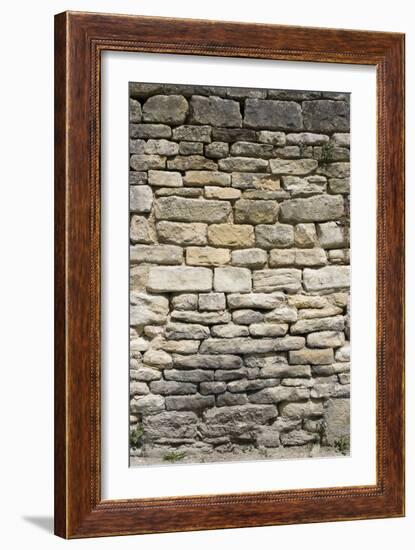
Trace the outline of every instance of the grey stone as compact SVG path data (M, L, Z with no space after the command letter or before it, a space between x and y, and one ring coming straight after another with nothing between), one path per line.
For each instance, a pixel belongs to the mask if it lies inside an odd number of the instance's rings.
M211 128L208 126L200 126L184 125L173 129L173 139L179 141L186 141L208 143L211 141Z
M295 307L283 304L278 306L270 312L266 313L264 319L268 322L279 322L277 323L293 322L297 321L297 311Z
M179 154L179 145L176 143L168 140L162 139L157 140L153 139L149 139L145 146L145 154L152 154L168 156L173 156Z
M134 139L130 139L129 153L132 154L144 154L145 152L145 146L146 142L144 140Z
M344 320L343 316L340 315L331 317L303 320L298 321L292 325L290 330L292 334L305 334L313 332L326 331L342 331L344 328Z
M157 222L157 234L160 242L176 244L183 246L190 245L203 245L207 243L207 224L194 222L192 223L187 223L164 221Z
M172 381L159 380L159 381L150 382L150 388L153 394L170 395L185 395L192 394L196 393L197 389L196 385L192 383Z
M154 349L161 349L169 353L192 354L197 353L199 346L200 342L196 340L167 340L161 339L156 342L153 339L152 345Z
M275 406L269 405L264 406L260 405L246 404L248 405L215 408L205 411L204 418L207 424L233 424L239 422L252 422L256 424L264 424L270 420L277 417L278 412Z
M230 253L228 249L211 247L205 246L207 247L188 247L186 250L186 261L187 265L198 266L218 266L230 263Z
M280 407L280 414L282 417L286 417L294 419L315 418L321 417L324 411L322 402L308 401L304 401L297 403L282 403Z
M150 186L145 185L139 186L130 186L130 211L137 213L143 213L150 212L152 206L153 200L153 194Z
M234 354L238 353L242 355L256 353L268 353L272 351L284 351L302 348L305 342L305 338L285 336L281 338L265 338L261 339L249 338L221 338L223 339L210 338L201 343L200 353L217 354Z
M196 294L181 294L172 298L172 305L174 309L179 310L185 311L192 310L196 310L198 303L198 298Z
M188 142L184 141L179 143L179 154L184 155L202 155L203 153L203 143L199 142Z
M211 355L207 354L196 354L187 356L175 355L173 358L175 367L199 369L217 369L228 370L239 369L243 366L242 359L236 355L227 355L215 354Z
M167 168L170 170L178 170L182 171L195 170L217 170L217 163L210 159L208 159L201 155L190 155L188 156L177 156L173 159L167 161Z
M230 154L233 156L247 157L272 158L274 155L274 148L272 145L259 143L245 142L235 142L230 149Z
M151 266L147 265L131 265L130 268L130 286L131 290L136 291L145 291L147 286L148 278L149 273Z
M231 204L221 201L213 201L207 200L203 201L195 199L169 197L156 200L155 215L157 220L163 219L173 221L196 222L217 223L226 222L231 212Z
M270 100L250 99L245 100L244 126L253 128L287 130L298 130L302 129L302 118L301 109L297 102L286 101Z
M344 213L343 197L340 195L324 195L307 198L302 198L285 201L280 206L280 217L281 221L293 223L306 222L317 222L333 220L341 218Z
M129 101L129 118L130 122L134 123L138 123L141 121L142 115L141 105L140 102L134 99L130 98Z
M317 168L318 164L316 160L312 159L300 159L296 160L282 159L271 159L269 162L272 173L278 175L283 175L304 176L310 174Z
M170 396L165 398L166 409L170 411L171 410L188 410L192 411L197 410L210 409L214 407L215 401L215 396L190 395L188 396Z
M221 394L216 397L216 404L218 407L231 406L244 405L248 403L248 397L244 394L237 394L229 392L226 392Z
M231 200L237 199L241 197L241 192L240 190L228 187L226 188L220 187L206 186L204 190L205 192L205 197L208 199Z
M137 395L147 395L151 392L150 391L147 384L142 382L138 382L132 381L134 382L130 382L130 396Z
M307 349L305 348L300 350L289 351L289 360L290 364L299 364L306 365L308 364L315 365L331 364L334 360L333 348L318 349Z
M254 231L252 225L244 225L242 224L236 225L228 223L222 224L213 224L208 227L208 239L209 243L216 246L237 247L241 248L244 247L251 247L254 243ZM229 206L229 202L225 204Z
M255 291L264 292L271 292L283 290L289 293L293 293L298 292L301 288L301 270L286 268L282 268L280 269L270 269L254 271L253 276L253 286Z
M202 189L196 188L190 188L186 187L174 188L163 187L161 188L155 189L155 193L156 197L169 197L176 196L174 197L195 198L200 197L203 193Z
M149 223L147 219L141 216L132 215L131 219L130 228L130 240L134 243L151 244L155 242L155 237L156 237L153 225Z
M161 124L130 124L130 137L135 138L147 139L156 138L158 139L163 138L170 138L172 133L171 129L169 126Z
M240 393L245 392L258 391L268 387L274 387L279 385L280 381L276 379L264 379L260 380L255 379L251 380L242 380L232 381L228 383L228 390L233 393Z
M142 110L143 122L159 122L169 124L180 124L185 121L189 108L188 103L184 97L177 95L156 95L149 98L144 104Z
M238 141L256 141L256 136L255 131L246 129L234 128L236 129L224 128L212 128L212 140L217 141L232 143Z
M186 322L206 325L215 324L219 324L228 323L231 319L231 314L227 311L220 312L214 311L206 311L202 312L196 311L173 311L171 314L171 319L174 321Z
M229 323L230 324L213 326L211 329L211 334L213 337L226 338L232 338L244 336L249 336L249 331L247 327L233 324Z
M294 446L298 446L305 445L311 442L318 441L318 435L310 433L304 430L294 430L285 434L281 434L280 439L282 444L287 447Z
M167 323L165 334L167 339L174 340L190 339L191 340L200 340L209 337L210 333L209 328L205 326L197 324L181 323Z
M333 445L336 439L337 440L343 437L350 437L350 403L349 399L330 399L327 403L325 411L325 418L327 426L327 430L326 434L328 443Z
M348 178L331 178L328 180L328 184L330 192L334 194L349 194L350 192L350 178L346 177Z
M152 169L157 170L164 169L166 165L166 157L162 156L155 155L139 154L133 154L130 158L130 165L133 170L144 171Z
M319 168L319 173L320 173L330 178L350 178L350 162L333 162L324 165Z
M328 305L328 301L326 297L320 296L311 296L300 294L301 295L288 296L288 303L294 306L298 309L309 308L314 308L321 309Z
M285 176L282 178L283 182L283 188L289 191L292 197L305 197L320 194L326 191L327 181L324 176L314 175L303 178L292 176Z
M324 250L320 248L306 249L296 249L292 248L290 249L274 249L270 251L269 263L270 267L280 267L291 266L302 267L306 266L309 267L322 266L327 264L327 258Z
M148 175L148 181L149 185L161 187L183 187L182 175L178 172L159 171L153 170L149 170Z
M257 323L261 322L263 318L263 314L258 311L247 309L243 309L241 310L237 310L232 313L232 319L234 323L239 324L246 325L250 325L253 323Z
M143 428L146 436L153 439L168 438L174 434L175 437L180 438L192 438L196 437L196 429L198 418L196 414L192 412L163 412L161 413L145 417L143 424Z
M303 248L310 248L314 247L317 241L317 236L315 226L313 223L300 223L295 226L294 231L294 243L296 247Z
M275 448L280 446L280 439L278 430L273 426L262 426L259 432L256 436L256 443L261 447L271 448Z
M130 403L130 409L131 413L138 413L143 415L152 414L159 412L165 409L165 402L164 398L160 395L153 395L149 394L144 396L137 396L132 399Z
M278 205L275 201L251 200L240 199L235 203L234 214L235 223L260 224L267 224L276 222L278 211Z
M158 350L150 349L144 353L143 360L144 364L147 365L159 368L166 368L172 366L172 359L171 355L167 353L162 350Z
M258 142L274 145L280 147L284 146L286 142L286 138L285 133L281 132L269 131L258 131Z
M218 293L215 292L207 294L199 294L199 309L202 311L218 311L226 309L226 301L224 293Z
M280 292L270 294L260 293L243 294L233 293L227 295L228 307L231 309L240 309L253 308L269 310L269 309L273 309L284 303L286 299L284 294Z
M272 99L290 100L300 102L307 99L314 99L322 97L322 92L309 91L287 90L278 90L272 89L268 91L268 97Z
M304 288L308 291L315 291L332 290L344 288L348 288L350 285L350 266L327 266L322 268L313 270L304 268L303 277Z
M183 382L188 382L197 383L201 382L212 381L214 377L213 371L198 369L190 370L178 369L169 369L164 372L164 375L167 380L171 380Z
M350 119L349 106L348 102L342 101L319 100L313 101L304 101L302 105L303 109L304 125L305 129L315 132L347 132L350 127Z
M335 145L341 147L350 147L350 134L348 133L336 133L332 135L331 139L334 144Z
M207 395L211 394L215 395L220 394L225 392L227 387L226 383L218 381L213 381L215 382L202 382L200 385L200 393L203 395Z
M307 309L305 308L300 310L298 317L300 319L311 319L324 317L328 317L336 315L342 314L343 312L342 308L336 307L338 306L329 305L322 308L313 309L315 308Z
M328 142L330 138L323 134L316 134L308 132L301 132L303 133L287 134L286 139L287 144L292 145L309 145L314 146L319 145L323 145Z
M205 146L205 156L209 158L218 159L228 156L229 152L229 147L228 143L216 141Z
M173 245L164 245L160 244L150 245L138 244L130 247L130 261L133 263L142 263L144 262L165 265L181 265L183 258L183 250L181 247Z
M251 273L248 269L236 267L217 267L214 271L214 289L218 292L250 292L252 288Z
M168 299L163 296L152 296L145 293L135 292L130 294L133 299L131 301L133 305L130 306L130 323L132 326L152 324L165 324L169 310L169 306Z
M185 173L184 179L184 183L189 186L230 186L231 182L231 175L215 171L191 170Z
M237 171L242 172L254 172L252 171L265 172L268 167L268 161L263 159L246 157L226 157L228 158L219 159L218 163L219 169L228 172L233 172Z
M267 251L257 248L249 248L251 249L239 250L235 250L231 252L231 261L232 265L241 267L256 268L262 268L267 262Z
M129 176L129 184L132 185L143 185L147 183L147 172L138 171L132 172L134 171L130 171Z
M238 102L213 96L209 97L199 96L196 95L191 97L189 122L199 124L206 124L218 127L242 127L242 119Z
M335 352L335 357L336 361L345 362L351 361L350 360L350 343L348 342L347 341L344 345Z
M257 404L276 404L285 401L300 401L309 397L309 390L305 388L288 387L280 386L269 387L249 395L249 402Z
M276 247L287 247L292 245L294 241L294 232L293 227L287 224L282 224L278 223L273 225L257 225L255 228L255 234L257 246L264 249L268 249Z
M223 370L219 369L215 370L215 380L224 381L228 381L239 380L248 376L248 369L242 368L241 369L229 370ZM256 369L250 369L251 371Z
M234 172L232 175L232 186L237 188L247 190L245 189L272 191L276 191L280 189L280 178L275 175L267 173L263 174L258 173L240 172Z
M134 371L134 375L130 377L140 381L147 382L160 379L162 375L161 371L151 367L143 366Z
M249 331L252 336L268 337L277 336L284 336L287 332L288 328L288 324L270 323L254 323L249 326Z
M311 370L309 365L290 365L282 363L276 363L264 366L261 370L259 376L262 378L278 378L289 377L293 379L296 378L311 378Z
M345 238L344 232L342 227L335 222L326 222L328 223L317 224L317 233L320 245L322 247L326 249L342 248L347 245Z

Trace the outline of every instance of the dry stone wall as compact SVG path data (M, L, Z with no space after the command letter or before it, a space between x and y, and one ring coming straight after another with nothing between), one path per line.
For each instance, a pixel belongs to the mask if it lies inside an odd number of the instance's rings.
M333 451L347 452L349 429L349 110L349 94L338 93L130 83L130 453L137 463L164 460L204 461L210 457L243 457L252 452L272 453L286 449L295 457L305 447L314 446L321 455Z

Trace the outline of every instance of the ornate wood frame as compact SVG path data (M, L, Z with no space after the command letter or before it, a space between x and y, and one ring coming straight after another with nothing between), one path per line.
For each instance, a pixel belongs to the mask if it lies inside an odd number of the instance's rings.
M130 16L65 12L55 17L55 255L55 534L67 538L225 528L403 516L404 509L404 38L402 34ZM377 389L377 485L239 494L105 501L101 500L100 465L100 55L102 50L115 50L375 65L377 73Z

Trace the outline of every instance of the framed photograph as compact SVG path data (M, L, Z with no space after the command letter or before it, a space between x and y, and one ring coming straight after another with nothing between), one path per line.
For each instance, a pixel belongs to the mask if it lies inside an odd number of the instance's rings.
M55 17L55 306L55 533L70 538L393 517L404 513L404 34L65 12Z

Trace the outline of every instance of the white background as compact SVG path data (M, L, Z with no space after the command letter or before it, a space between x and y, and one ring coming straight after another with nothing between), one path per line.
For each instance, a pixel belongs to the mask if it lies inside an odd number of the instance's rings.
M375 378L376 353L375 342L376 317L375 313L376 185L376 71L374 67L348 66L327 64L228 59L124 52L105 52L102 64L102 175L103 197L102 219L103 231L103 358L102 381L103 391L102 410L103 442L103 498L108 499L224 493L375 484ZM165 82L186 83L199 84L273 88L306 89L318 82L319 90L351 92L351 190L352 335L351 455L347 457L293 460L236 462L225 464L191 464L128 468L128 412L127 407L128 369L119 367L128 364L129 264L128 187L128 104L126 97L129 80L156 81L162 75Z
M272 23L398 31L407 33L407 97L415 97L415 33L413 26L412 2L399 0L392 3L381 0L365 3L360 0L351 0L340 4L329 1L272 2L265 0L251 2L212 0L201 2L158 0L129 1L125 0L22 2L4 3L0 20L1 53L2 57L0 116L1 140L1 183L0 220L1 228L0 315L1 329L0 362L2 374L0 404L1 431L0 438L1 545L9 550L25 547L48 549L69 544L51 536L53 451L52 446L52 358L53 352L52 265L53 81L53 13L67 9L261 22ZM408 284L407 295L408 344L407 363L407 517L399 519L278 527L80 541L69 543L78 547L110 547L155 549L174 548L193 549L196 545L203 548L248 548L273 545L278 547L333 549L339 550L370 545L382 550L397 546L404 549L412 548L415 531L415 402L413 398L415 391L414 361L415 299L414 286ZM407 213L408 237L415 232L414 153L407 158ZM412 103L407 104L407 151L414 151L415 113ZM407 282L415 280L415 261L413 239L408 238L407 262Z

